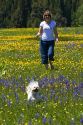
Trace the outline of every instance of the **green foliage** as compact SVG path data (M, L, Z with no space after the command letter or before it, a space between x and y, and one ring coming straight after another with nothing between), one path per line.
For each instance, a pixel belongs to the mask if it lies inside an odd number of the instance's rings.
M83 26L83 13L82 15L83 11L83 4L79 6L75 14L75 11L72 15L72 25L75 26Z
M81 15L83 9L82 5L82 0L39 0L8 0L0 0L0 27L38 27L40 22L42 19L42 15L44 11L44 10L49 9L51 10L53 14L53 18L57 21L58 26L64 26L79 25L83 25L83 18L82 13ZM34 16L34 20L33 18ZM78 19L79 17L79 21Z
M78 9L76 15L76 17L78 25L83 25L83 3Z

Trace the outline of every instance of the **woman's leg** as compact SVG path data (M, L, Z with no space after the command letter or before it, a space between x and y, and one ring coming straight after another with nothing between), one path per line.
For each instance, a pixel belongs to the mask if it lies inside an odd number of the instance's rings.
M40 46L40 50L41 56L42 64L44 64L46 69L48 69L48 48L47 41L42 41L41 39Z
M55 69L54 68L53 64L51 60L49 60L49 65L51 69Z
M53 62L51 61L54 61L54 41L50 41L49 47L48 51L49 63L51 69L54 69Z
M48 64L44 64L46 69L47 71L48 69Z

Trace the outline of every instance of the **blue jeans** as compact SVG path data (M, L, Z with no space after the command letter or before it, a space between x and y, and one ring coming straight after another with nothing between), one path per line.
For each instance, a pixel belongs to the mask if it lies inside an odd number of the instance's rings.
M41 39L40 44L40 50L41 56L42 64L48 64L48 60L53 61L54 61L54 47L55 43L54 40L50 41L42 41Z

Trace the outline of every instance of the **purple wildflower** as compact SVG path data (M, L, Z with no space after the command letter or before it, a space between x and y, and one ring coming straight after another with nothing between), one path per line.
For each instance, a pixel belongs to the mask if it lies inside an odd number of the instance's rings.
M59 97L57 96L56 95L54 100L55 102L56 103Z
M81 118L80 121L81 124L83 125L83 118Z
M73 96L77 96L78 94L78 92L74 91Z
M50 78L52 79L49 79L49 84L53 85L54 84L56 80L54 78Z
M6 101L6 97L5 94L2 94L2 100L3 102Z
M71 82L73 83L71 84L76 85L76 81L75 80Z
M17 104L19 102L19 98L17 93L16 92L14 93L16 100Z
M80 47L83 47L83 44L80 44Z
M79 86L81 88L83 88L83 83L80 83Z
M6 80L4 81L4 85L7 89L9 87L9 83L8 80Z
M12 102L9 100L8 99L7 104L10 108Z
M47 77L45 77L43 78L39 81L40 88L41 86L42 88L48 85L48 81L49 81Z
M38 119L40 115L39 113L36 113L35 116L36 119Z
M55 94L55 90L51 89L50 92L50 98L52 99L53 98Z
M59 81L57 82L61 82L64 81L65 77L62 75L60 75L57 80Z
M23 85L20 87L23 92L25 92L25 86Z
M45 117L42 118L42 123L45 124L46 124L47 120L47 118Z

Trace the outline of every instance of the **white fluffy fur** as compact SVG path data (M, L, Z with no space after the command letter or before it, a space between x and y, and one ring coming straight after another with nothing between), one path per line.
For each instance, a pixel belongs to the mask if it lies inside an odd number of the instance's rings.
M39 92L34 90L37 90L35 89L39 90L39 86L38 82L33 80L33 82L32 80L26 88L26 92L28 96L28 101L34 101L39 98Z

